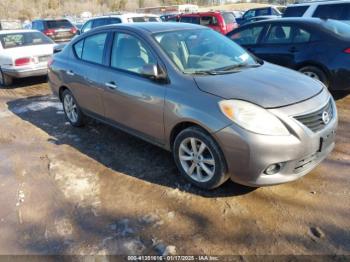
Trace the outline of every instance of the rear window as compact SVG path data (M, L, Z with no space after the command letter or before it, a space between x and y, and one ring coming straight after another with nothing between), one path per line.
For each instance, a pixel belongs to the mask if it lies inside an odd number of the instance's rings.
M134 17L130 19L133 21L131 22L146 22L146 21L145 17Z
M46 21L47 25L47 28L51 29L58 28L70 28L74 26L67 20L49 20L51 21Z
M324 28L329 31L341 37L348 38L346 39L350 38L350 25L346 23L334 20L328 20L323 23Z
M27 46L38 45L49 44L53 44L53 41L41 33L37 32L28 32L26 33L16 33L6 34L0 35L0 40L1 44L4 49L20 47Z
M306 11L309 7L310 6L290 6L292 7L287 7L283 15L283 17L302 17Z
M236 22L234 15L231 13L222 13L223 18L225 22L225 24L231 24Z
M319 5L315 11L313 17L316 17L324 19L346 20L350 20L350 3L347 3L343 4L335 4Z

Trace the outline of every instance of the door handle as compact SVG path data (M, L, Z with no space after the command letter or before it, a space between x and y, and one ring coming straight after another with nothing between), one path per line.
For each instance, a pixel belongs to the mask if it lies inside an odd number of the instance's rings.
M72 70L68 70L66 71L67 75L74 76L74 72Z
M106 85L109 89L113 90L118 89L117 84L116 86L115 82L111 81L113 82L109 82L105 83L105 87Z

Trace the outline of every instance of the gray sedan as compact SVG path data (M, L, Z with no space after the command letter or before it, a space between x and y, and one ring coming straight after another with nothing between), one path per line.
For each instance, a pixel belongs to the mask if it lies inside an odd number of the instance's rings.
M333 149L337 124L337 112L333 98L322 83L296 72L257 59L229 39L210 29L192 24L170 23L142 23L107 26L92 30L76 38L61 52L54 56L49 69L49 82L53 91L62 101L67 119L74 126L82 126L87 115L123 130L171 151L181 174L195 185L208 189L216 188L230 178L235 182L251 186L265 186L293 181L309 172L319 164Z

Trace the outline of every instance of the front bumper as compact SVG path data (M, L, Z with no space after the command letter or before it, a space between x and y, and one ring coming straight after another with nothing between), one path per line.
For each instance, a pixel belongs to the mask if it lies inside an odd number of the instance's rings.
M233 124L215 133L215 137L219 144L224 154L231 178L235 182L250 186L265 186L284 183L293 181L307 174L329 155L335 145L335 134L338 120L335 103L331 97L334 114L331 121L321 130L317 132L312 131L292 117L291 114L295 115L301 113L310 111L329 99L328 91L324 91L319 95L309 100L295 105L277 109L269 110L279 117L289 129L291 134L288 136L269 136L257 134L247 131ZM281 168L276 174L270 175L265 174L265 169L274 164L280 164ZM321 139L327 138L327 143L324 143L320 151L320 143Z
M38 76L47 75L48 71L48 69L47 65L45 66L35 66L20 68L2 68L3 72L7 75L17 78L23 78L33 76Z

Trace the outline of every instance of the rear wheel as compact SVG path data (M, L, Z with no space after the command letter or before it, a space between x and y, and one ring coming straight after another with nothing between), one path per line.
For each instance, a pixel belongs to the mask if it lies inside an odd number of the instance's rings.
M325 73L320 69L316 67L312 66L306 66L302 68L298 71L312 78L320 81L326 85L327 87L329 86L329 82L327 77Z
M0 69L0 86L5 87L12 85L13 81L12 77L11 77L7 75Z
M63 92L62 97L62 101L65 114L67 119L73 126L78 127L83 126L84 122L84 116L72 93L71 93L68 89Z
M224 183L228 178L227 169L223 155L219 147L212 137L199 127L191 127L184 130L178 134L175 140L173 148L173 156L176 164L181 174L194 185L206 189L213 189Z

